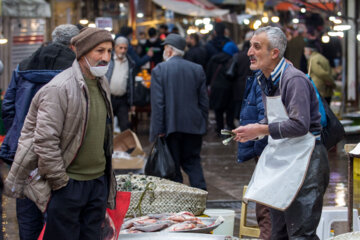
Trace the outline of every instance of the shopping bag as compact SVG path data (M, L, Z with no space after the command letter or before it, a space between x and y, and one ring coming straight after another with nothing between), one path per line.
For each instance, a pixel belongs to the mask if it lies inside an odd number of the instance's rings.
M324 146L329 150L334 147L337 143L343 139L345 135L345 131L343 126L336 116L332 111L327 103L327 102L322 99L322 103L326 114L326 120L327 124L324 128L324 125L321 132L321 140Z
M133 99L133 105L135 106L139 106L139 107L148 105L149 103L150 105L150 89L146 87L140 82L135 82L134 94Z
M148 175L160 177L170 179L174 178L176 173L175 168L175 163L173 159L170 151L167 145L164 137L158 137L155 142L146 163L145 168L145 174Z
M119 233L125 216L128 210L130 202L131 196L131 192L127 192L117 191L116 198L116 208L114 209L107 209L106 212L106 216L103 224L102 225L102 229L101 240L114 240L118 239Z

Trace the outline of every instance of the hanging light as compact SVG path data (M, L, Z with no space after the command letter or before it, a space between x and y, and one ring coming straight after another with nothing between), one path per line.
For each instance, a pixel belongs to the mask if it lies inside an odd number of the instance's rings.
M210 32L206 29L200 29L200 33L203 34L207 34Z
M330 41L330 37L327 35L323 35L321 39L323 43L329 43Z
M338 16L342 16L342 14L340 11L338 12L337 13Z
M263 16L265 17L262 17L261 21L264 23L268 23L269 22L269 18L267 16Z
M213 25L211 24L205 24L204 28L209 31L212 31L213 29Z
M292 18L292 22L295 24L298 24L299 23L299 19L298 18L294 18L293 20Z
M273 16L272 18L271 16L271 21L275 23L279 22L280 18L277 16Z
M330 16L329 19L331 21L335 21L336 19L336 17L334 16Z
M333 22L336 24L341 24L342 22L342 20L340 19L335 19Z
M196 27L197 26L201 24L203 24L203 20L201 19L196 19L195 22Z
M260 20L256 20L253 26L255 28L253 29L258 29L262 23Z
M300 11L302 13L306 13L306 8L301 8Z
M144 17L144 13L140 12L138 13L137 14L138 19L139 18L143 18Z
M96 28L96 24L94 23L90 23L89 22L88 27L92 28Z
M203 21L204 24L207 25L205 24L210 24L211 20L210 18L204 18Z
M112 28L110 27L105 27L104 29L110 32L112 31Z
M0 44L6 44L8 41L8 39L4 37L2 33L0 33Z
M79 23L83 25L86 25L90 22L86 19L81 19L80 18Z
M247 25L250 23L250 20L248 19L244 19L243 22L246 26Z

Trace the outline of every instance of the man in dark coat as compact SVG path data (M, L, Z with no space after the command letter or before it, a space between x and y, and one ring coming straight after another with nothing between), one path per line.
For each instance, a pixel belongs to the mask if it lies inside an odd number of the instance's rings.
M163 47L161 44L162 42L158 36L157 30L154 28L150 28L148 31L149 40L148 38L147 40L144 47L146 52L152 49L153 53L154 53L152 57L150 59L150 69L152 70L158 63L162 62Z
M13 72L12 79L4 97L2 108L3 117L5 130L7 131L6 136L0 150L0 158L11 165L15 155L21 130L26 116L28 112L32 99L38 90L60 72L70 67L75 59L75 54L70 47L70 42L71 38L79 33L78 28L74 25L66 24L57 26L52 33L53 42L45 47L41 47L31 56L23 60ZM37 240L43 226L43 217L41 212L30 199L16 199L17 216L19 227L20 240Z
M216 125L216 131L220 136L220 132L224 127L224 112L226 115L226 124L228 129L235 129L234 121L234 117L233 87L234 89L233 79L227 75L227 71L231 65L233 58L233 56L238 50L237 46L232 42L227 42L223 48L222 52L214 55L210 60L207 67L207 78L211 87L210 94L210 108L215 111Z
M206 47L207 53L207 58L209 59L214 55L221 52L225 44L230 41L230 39L224 36L225 30L226 27L225 27L224 23L219 22L221 23L216 23L214 29L214 38L207 43L205 47Z
M200 42L198 34L194 33L190 35L187 37L188 41L189 50L185 53L184 58L185 59L195 63L199 64L203 67L204 71L206 67L207 55L205 47L200 44Z
M175 163L176 169L176 176L173 180L179 182L183 182L180 167L188 174L191 186L203 189L207 189L200 161L200 154L202 143L202 135L206 133L208 112L208 100L206 88L206 79L204 71L200 65L182 59L184 49L186 44L184 38L177 34L169 34L164 42L164 62L157 65L152 72L151 95L151 106L152 110L150 128L150 141L154 141L158 137L165 137L167 143Z

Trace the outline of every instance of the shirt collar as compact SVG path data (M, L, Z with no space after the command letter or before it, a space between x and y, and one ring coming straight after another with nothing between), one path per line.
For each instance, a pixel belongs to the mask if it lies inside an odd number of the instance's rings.
M282 73L285 68L286 64L285 58L283 57L275 68L271 73L270 76L271 76L271 80L274 82L275 81L280 77Z

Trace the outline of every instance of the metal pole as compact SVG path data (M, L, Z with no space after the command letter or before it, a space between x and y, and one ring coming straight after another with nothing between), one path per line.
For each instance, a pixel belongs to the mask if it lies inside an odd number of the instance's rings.
M353 161L354 157L349 155L348 158L348 232L352 232L353 230Z

